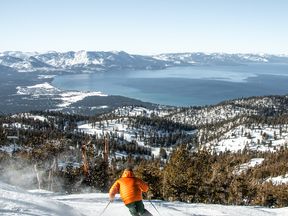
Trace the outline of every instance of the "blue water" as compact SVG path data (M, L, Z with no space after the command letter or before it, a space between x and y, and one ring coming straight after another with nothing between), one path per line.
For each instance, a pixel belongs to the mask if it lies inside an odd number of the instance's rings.
M288 64L250 64L252 65L229 66L202 66L180 67L175 67L162 70L113 71L114 72L97 72L94 74L82 74L57 76L54 80L52 84L57 87L62 89L92 91L99 91L111 95L119 95L159 104L183 106L204 105L215 104L224 100L251 96L274 95L282 95L288 93Z

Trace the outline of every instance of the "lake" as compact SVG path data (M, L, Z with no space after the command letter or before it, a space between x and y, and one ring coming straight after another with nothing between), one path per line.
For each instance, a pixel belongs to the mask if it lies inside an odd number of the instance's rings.
M59 88L69 90L94 91L99 91L111 95L119 95L159 104L182 106L205 105L215 104L224 100L250 96L277 95L288 94L288 64L248 64L250 65L228 66L200 66L178 67L169 68L161 70L148 70L96 72L93 74L87 74L65 75L55 77L52 84Z

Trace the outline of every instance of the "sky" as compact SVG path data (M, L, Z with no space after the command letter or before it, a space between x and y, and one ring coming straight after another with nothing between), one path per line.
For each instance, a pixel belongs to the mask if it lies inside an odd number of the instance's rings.
M96 51L124 51L134 54L154 54L174 52L215 52L238 53L257 53L288 54L288 0L283 0L0 0L0 51L14 50L23 51L49 51L53 50L62 52L83 50Z

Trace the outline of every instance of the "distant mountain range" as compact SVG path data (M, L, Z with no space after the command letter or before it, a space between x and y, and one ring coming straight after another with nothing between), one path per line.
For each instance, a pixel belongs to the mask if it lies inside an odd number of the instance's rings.
M89 72L96 71L122 70L125 69L161 69L169 67L178 66L203 65L234 65L256 63L288 63L288 55L251 54L237 54L215 53L208 54L199 52L191 53L176 53L162 54L150 56L138 55L133 55L122 51L118 52L83 51L57 52L53 51L44 53L12 51L8 51L0 53L0 66L10 67L19 71L55 70L70 70L82 72L89 71Z

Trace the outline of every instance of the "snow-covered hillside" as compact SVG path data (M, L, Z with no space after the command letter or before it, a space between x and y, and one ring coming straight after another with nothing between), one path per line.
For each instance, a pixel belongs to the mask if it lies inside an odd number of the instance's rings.
M71 70L69 69L74 69L82 71L104 71L114 69L160 69L166 66L166 62L154 58L149 56L131 55L123 51L119 52L107 52L85 51L79 51L75 52L71 51L62 53L52 51L54 52L40 53L42 54L37 53L33 54L34 53L6 52L0 53L0 65L11 67L21 71L47 70L64 69Z
M20 95L26 96L28 95L32 97L33 98L37 98L45 96L51 98L51 100L57 100L62 101L56 106L61 108L66 107L78 101L80 101L87 97L92 96L108 96L100 92L91 92L71 91L64 91L57 88L56 88L49 83L45 82L45 83L38 84L31 86L20 86L16 87L17 91L17 94Z
M274 151L279 149L288 145L288 124L276 124L270 125L257 123L251 124L256 121L250 116L263 116L267 111L279 112L286 109L286 104L287 96L283 96L282 99L275 97L265 97L241 99L227 102L219 105L197 108L190 108L184 109L176 108L172 109L160 107L157 109L151 110L139 107L127 107L116 109L113 113L117 116L142 116L151 118L155 116L179 123L184 124L193 125L198 128L197 133L199 141L216 152L223 152L228 151L235 152L244 150L261 151ZM202 139L204 135L209 139L209 137L215 137L204 143ZM207 130L207 125L215 126L211 129Z
M223 152L227 151L236 152L244 149L258 151L270 151L272 152L288 145L288 134L286 130L287 126L285 125L270 126L266 125L261 125L261 127L257 125L253 125L253 126L249 128L244 125L242 125L230 130L224 134L219 138L207 143L206 145L211 148L218 152Z
M197 65L223 65L255 63L266 63L270 62L271 63L283 61L287 62L287 58L285 61L283 57L273 55L263 54L236 54L214 53L209 53L196 52L192 53L174 53L155 55L154 58L172 63L175 65L190 65L188 64Z
M20 57L16 57L9 55L9 52L8 55L1 54L0 57L0 65L2 65L10 67L16 69L20 71L28 71L36 69L42 69L44 68L49 69L51 66L39 60L32 56L28 57L24 55L26 54L20 55L15 55Z
M0 182L0 214L4 216L19 216L26 215L41 216L45 215L54 216L96 216L101 214L108 203L108 194L103 194L97 193L66 195L54 194L47 191L37 190L26 191L10 185ZM233 216L244 216L248 215L259 216L283 216L288 214L288 208L273 209L256 206L229 206L219 205L197 204L189 204L178 202L165 202L156 200L152 200L152 202L159 212L161 216L182 216L186 215L197 216L222 216L226 215ZM112 215L125 216L129 215L128 209L124 205L118 197L114 202L109 205L103 216L110 216ZM159 215L149 201L145 200L144 203L146 208L154 215Z
M206 65L231 65L255 63L288 63L288 56L261 54L236 54L214 53L203 53L199 52L191 53L172 53L156 55L152 56L132 55L122 51L118 52L85 51L55 52L55 51L43 53L11 52L8 51L0 53L0 65L8 66L21 71L45 70L66 69L76 69L82 71L104 71L114 69L160 69L172 66Z

